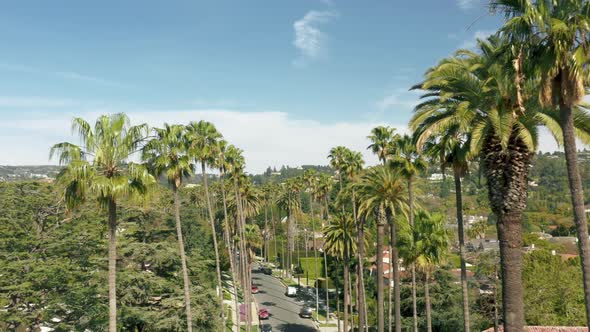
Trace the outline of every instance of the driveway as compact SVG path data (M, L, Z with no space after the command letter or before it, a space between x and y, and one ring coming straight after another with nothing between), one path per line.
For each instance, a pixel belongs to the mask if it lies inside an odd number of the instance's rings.
M259 293L253 295L260 308L267 308L270 314L270 319L261 321L261 324L272 324L273 331L294 332L313 332L317 331L316 327L311 319L303 319L299 317L299 312L304 303L296 301L296 299L285 296L285 286L276 278L272 276L264 274L258 271L257 266L254 266L252 273L253 284L259 288Z

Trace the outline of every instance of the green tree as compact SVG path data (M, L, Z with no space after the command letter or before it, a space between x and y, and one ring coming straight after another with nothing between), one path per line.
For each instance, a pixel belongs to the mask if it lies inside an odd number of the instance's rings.
M559 132L555 136L564 147L570 193L577 233L585 293L586 313L587 324L590 328L590 242L584 204L584 193L578 163L576 137L581 138L587 143L590 139L588 135L576 129L576 122L582 119L586 130L590 125L590 117L581 110L589 81L588 71L590 48L588 35L590 31L590 4L584 0L538 1L519 1L495 0L490 2L492 10L498 10L506 16L506 22L501 31L509 36L515 47L520 48L520 56L515 59L515 63L521 66L524 59L522 48L528 49L533 56L529 58L540 80L539 98L542 104L555 110L546 116L556 122L555 131Z
M418 149L424 151L431 159L440 163L443 175L447 167L452 167L455 189L455 195L461 272L461 281L463 297L463 309L464 331L469 332L470 330L468 287L465 254L465 240L463 214L463 198L462 179L467 173L469 169L470 153L468 129L456 124L443 127L437 127L430 121L425 121L421 123L415 123L412 118L410 125L415 132ZM428 102L416 108L419 114L421 107L429 108L448 107L449 105Z
M168 182L172 188L174 199L174 212L179 250L181 261L184 286L184 298L186 313L187 327L187 331L192 331L192 322L190 280L189 281L180 215L180 204L179 191L182 186L184 178L190 176L194 170L190 157L187 153L188 146L185 133L185 127L181 125L174 125L164 124L164 128L153 128L155 137L147 142L142 151L142 159L147 163L147 167L157 179L164 174Z
M398 250L396 245L395 216L401 213L407 213L408 203L407 193L403 185L401 177L390 168L386 166L375 166L367 170L361 177L359 182L354 185L358 193L360 202L359 211L361 221L373 214L377 221L377 271L378 331L384 331L384 301L383 256L384 231L385 225L388 221L392 230L391 254L390 264L393 264L395 302L395 323L396 331L401 331L400 295L399 288ZM358 255L363 259L364 252L363 247L359 246L358 251L363 253ZM364 224L358 230L364 230ZM360 234L359 238L364 237Z
M54 145L50 151L50 158L57 156L59 163L68 167L59 175L59 180L64 186L64 194L67 205L71 208L78 206L88 196L97 199L102 207L108 209L108 224L109 248L108 261L109 309L109 332L117 332L116 270L117 201L132 194L142 194L146 192L149 185L156 182L143 166L128 161L130 157L138 151L140 145L147 135L147 125L130 126L128 117L121 113L107 116L103 115L97 119L94 128L82 118L74 118L72 125L72 130L78 134L81 145L65 142Z
M221 272L219 256L219 249L217 241L217 236L211 200L209 193L208 180L206 172L207 165L214 166L217 155L218 142L222 137L213 124L202 120L198 122L191 122L187 127L188 152L190 157L201 164L201 173L205 191L205 197L207 205L207 209L212 235L214 247L217 277L220 315L225 321L225 310L223 304L223 291L221 277Z
M409 206L409 222L413 227L414 221L414 193L413 185L416 177L425 170L427 166L425 161L417 149L414 140L414 138L408 135L403 135L394 141L395 147L392 151L395 154L390 157L390 167L398 171L406 179L408 192ZM412 284L412 291L414 326L414 332L418 332L417 306L416 301L416 288L415 267L411 264Z

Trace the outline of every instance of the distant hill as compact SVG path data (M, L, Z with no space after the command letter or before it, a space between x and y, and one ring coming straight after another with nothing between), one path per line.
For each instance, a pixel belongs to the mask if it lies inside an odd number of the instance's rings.
M0 181L10 181L33 180L51 180L55 178L62 168L61 166L44 165L28 166L6 166L0 165Z

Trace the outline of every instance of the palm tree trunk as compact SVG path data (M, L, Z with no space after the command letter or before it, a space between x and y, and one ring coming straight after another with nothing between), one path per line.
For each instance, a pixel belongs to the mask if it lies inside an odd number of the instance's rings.
M384 212L381 208L378 224L377 222L377 293L378 315L378 332L384 332L384 290L383 267L383 257L384 223Z
M346 257L347 253L345 253L345 257L343 262L344 288L344 295L343 322L343 327L345 332L348 332L349 316L349 311L348 313L349 307L349 273L348 260Z
M357 239L358 261L359 259L358 268L359 292L358 298L359 308L359 332L366 328L367 324L366 319L367 321L365 310L364 312L365 305L363 273L364 268L362 262L364 262L365 249L364 246L364 226L365 218L361 216L359 219L358 230L357 235L358 235Z
M274 209L272 205L272 203L270 207L271 217L271 221L273 229L274 248L275 261L276 263L276 258L278 255L277 246L276 227L276 221L274 215Z
M264 208L265 212L264 229L264 240L263 249L264 251L263 258L265 262L268 262L268 207L266 203Z
M470 332L469 304L468 293L468 288L466 270L465 252L464 233L462 198L462 191L461 178L458 170L454 169L454 176L456 200L456 209L458 228L458 233L460 254L461 274L461 282L463 301L463 307L464 329L465 332Z
M239 231L240 241L240 262L242 277L242 289L244 298L246 325L246 332L250 332L252 324L251 309L251 284L248 278L248 274L247 267L248 269L247 251L244 230L245 226L244 213L242 205L242 200L239 189L237 179L234 177L234 188L236 197L237 215L237 227Z
M109 199L108 224L109 237L108 254L108 267L109 311L109 332L117 332L117 314L116 291L116 262L117 258L116 249L116 240L117 220L116 215L117 205L113 198Z
M329 282L328 271L327 258L326 251L324 248L323 253L324 264L325 274L325 282L326 302L326 324L328 324L329 316L330 316L329 301Z
M577 152L572 108L560 102L561 124L562 128L566 163L570 190L577 233L578 243L581 260L581 266L583 274L584 296L586 313L587 325L590 329L590 243L584 205L584 194L577 161Z
M429 281L430 273L428 268L426 268L425 273L424 285L425 295L426 314L427 326L427 332L432 332L431 306L429 288Z
M412 284L412 294L413 316L413 324L414 332L418 332L418 326L417 307L416 284L416 280L415 265L412 263L410 267L411 268ZM413 228L414 224L414 213L413 190L413 186L412 179L411 176L408 180L408 188L409 208L410 210L409 217L410 224Z
M181 262L184 285L184 296L186 312L187 326L187 331L192 331L192 317L190 297L190 283L188 275L188 271L186 261L186 256L185 254L183 237L181 228L180 215L180 202L178 193L178 189L175 187L173 188L174 198L174 209L178 242L179 244L179 250L181 258Z
M235 307L236 323L239 332L240 324L239 303L238 296L238 292L236 276L235 259L235 251L233 245L233 241L229 227L228 219L227 204L225 192L225 185L223 181L223 172L220 176L220 183L223 203L224 221L224 226L228 242L227 247L229 257L230 265L230 271L232 278L232 282L233 286Z
M335 278L336 288L336 296L337 306L336 304L337 320L338 332L341 332L341 328L340 309L340 289L338 281L338 278Z
M489 199L492 211L497 217L497 229L500 246L500 254L502 273L502 297L504 325L504 331L508 332L523 331L524 327L524 310L522 272L522 213L526 207L529 165L532 155L525 144L518 136L516 128L513 129L505 151L500 142L495 136L486 137L483 148L484 164L487 180Z
M392 332L393 324L393 320L392 322L393 316L392 300L393 286L393 262L391 259L391 250L390 253L390 258L389 271L388 276L389 274L388 291L388 332Z
M218 291L219 303L222 321L223 324L225 321L225 315L223 301L223 292L222 285L220 264L219 253L217 238L213 213L208 187L208 183L205 164L204 162L201 163L202 169L202 173L204 186L207 205L208 214L212 233L214 248L216 267L216 271Z
M314 214L313 207L313 200L311 192L310 194L310 209L312 229L313 248L314 256L314 260L315 264L314 265L316 280L316 285L314 285L316 292L316 318L319 323L319 285L318 280L319 276L318 261L318 257L317 253L318 249L316 243ZM308 281L309 283L309 278Z
M395 332L401 332L402 328L401 317L401 306L400 285L399 262L399 255L397 245L397 237L395 224L391 214L389 211L386 211L388 220L390 227L391 258L390 263L393 268L393 282L394 300Z

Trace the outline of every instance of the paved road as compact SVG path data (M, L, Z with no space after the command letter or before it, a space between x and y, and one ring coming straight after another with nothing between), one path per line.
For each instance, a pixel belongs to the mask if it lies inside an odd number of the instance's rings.
M299 312L304 302L297 302L296 299L285 296L285 287L277 278L258 272L256 266L252 274L253 284L259 288L259 293L253 295L260 308L267 308L271 315L269 320L261 321L262 324L268 323L272 325L273 331L294 332L313 332L317 331L311 319L303 319L298 316Z

